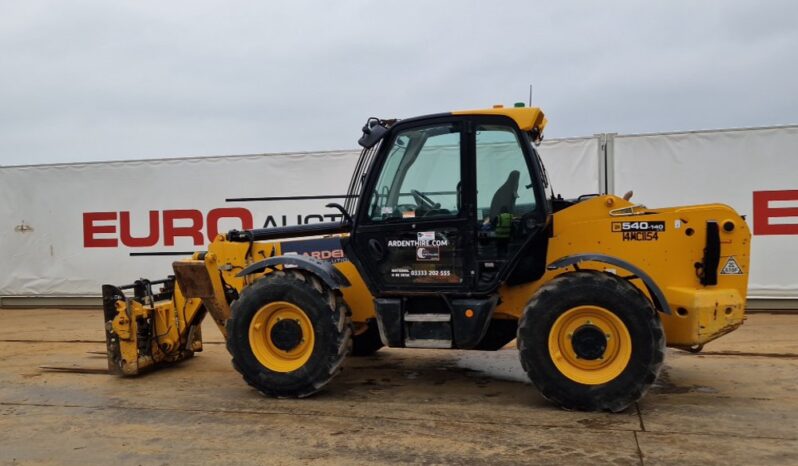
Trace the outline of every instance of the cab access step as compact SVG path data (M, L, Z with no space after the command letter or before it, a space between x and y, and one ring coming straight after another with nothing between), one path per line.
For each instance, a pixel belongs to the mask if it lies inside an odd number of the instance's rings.
M383 298L375 298L376 316L382 342L389 347L436 348L450 348L469 349L477 346L486 332L498 300L498 295L492 295L482 298L452 298L442 295L433 296L403 296Z

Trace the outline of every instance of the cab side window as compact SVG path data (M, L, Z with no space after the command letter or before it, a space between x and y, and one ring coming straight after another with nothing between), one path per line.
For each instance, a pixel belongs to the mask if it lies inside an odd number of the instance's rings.
M405 130L397 134L393 141L374 190L371 194L369 208L369 218L376 223L390 219L400 219L444 217L454 217L460 214L461 149L459 128L454 124L439 125Z
M476 140L477 188L477 218L487 225L496 225L504 218L517 218L534 211L537 204L530 174L518 137L512 129L503 126L481 125L477 127Z

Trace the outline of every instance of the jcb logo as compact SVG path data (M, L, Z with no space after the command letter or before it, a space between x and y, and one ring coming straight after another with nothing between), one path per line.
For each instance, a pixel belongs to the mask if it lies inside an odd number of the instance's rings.
M661 221L636 221L632 222L613 222L611 226L612 232L621 232L644 231L662 232L665 231L665 222Z

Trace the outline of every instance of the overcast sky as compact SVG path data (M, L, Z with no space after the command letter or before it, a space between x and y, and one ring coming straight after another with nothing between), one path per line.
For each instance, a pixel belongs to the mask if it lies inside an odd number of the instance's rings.
M166 157L344 149L355 148L360 128L368 116L400 117L528 100L528 84L534 83L533 104L543 108L550 120L546 138L589 135L599 132L650 132L798 123L798 1L531 2L489 1L315 2L0 0L0 165Z

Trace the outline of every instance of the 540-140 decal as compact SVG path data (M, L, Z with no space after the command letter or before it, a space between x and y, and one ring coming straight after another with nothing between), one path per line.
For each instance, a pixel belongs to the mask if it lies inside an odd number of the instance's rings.
M659 239L659 233L665 232L665 221L625 221L623 222L612 222L611 227L612 232L622 233L622 241L655 241Z

